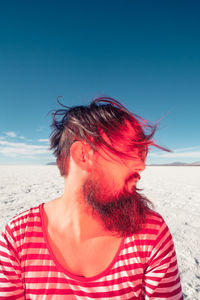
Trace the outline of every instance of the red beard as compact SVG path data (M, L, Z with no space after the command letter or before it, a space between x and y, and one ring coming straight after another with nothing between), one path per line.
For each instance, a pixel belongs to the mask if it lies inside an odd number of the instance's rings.
M141 194L137 192L136 186L131 193L124 188L117 196L109 197L105 197L101 192L103 188L95 181L88 178L83 186L83 192L88 205L92 208L93 214L101 219L106 230L108 230L121 237L124 237L132 235L140 230L145 221L146 216L150 209L149 207L151 203L146 197Z

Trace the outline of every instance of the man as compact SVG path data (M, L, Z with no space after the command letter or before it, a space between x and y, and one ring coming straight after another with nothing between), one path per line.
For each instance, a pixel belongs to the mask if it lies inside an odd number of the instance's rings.
M0 263L0 299L174 299L183 299L174 246L169 230L161 216L151 210L149 201L137 191L136 184L140 177L139 173L145 169L145 159L150 145L158 147L154 144L152 137L155 131L155 127L150 125L143 119L131 113L117 101L111 98L97 98L88 106L80 106L58 110L53 115L51 146L57 159L57 164L61 174L65 180L65 186L63 196L22 213L11 220L2 234L0 245L1 256Z

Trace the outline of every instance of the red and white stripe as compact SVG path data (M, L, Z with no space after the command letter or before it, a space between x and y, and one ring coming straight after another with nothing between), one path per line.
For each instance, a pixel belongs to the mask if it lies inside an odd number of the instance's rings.
M153 212L148 217L145 226L140 233L123 239L120 247L111 264L100 274L94 277L86 278L74 275L63 268L56 259L49 245L46 234L43 221L43 203L39 206L28 210L13 218L8 224L2 234L0 240L0 299L6 300L25 299L59 300L66 299L111 299L115 300L132 299L167 299L174 300L183 299L175 251L171 235L167 226L161 216Z

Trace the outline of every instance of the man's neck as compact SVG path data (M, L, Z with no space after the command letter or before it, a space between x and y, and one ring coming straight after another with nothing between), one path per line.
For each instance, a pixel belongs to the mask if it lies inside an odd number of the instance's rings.
M65 191L63 196L50 202L48 206L46 206L46 211L48 218L48 222L52 229L57 231L65 238L72 239L75 243L80 244L90 239L98 238L108 236L112 236L111 232L105 230L101 221L92 215L91 209L86 208L83 198L77 197L79 193L67 193L67 195Z

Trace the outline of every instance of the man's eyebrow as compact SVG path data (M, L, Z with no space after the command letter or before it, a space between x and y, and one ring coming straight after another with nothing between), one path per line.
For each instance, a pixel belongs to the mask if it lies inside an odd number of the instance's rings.
M145 160L147 155L147 151L145 150L140 150L142 151L138 151L136 154L134 151L130 151L126 152L128 154L126 155L134 159L138 159L139 158Z

